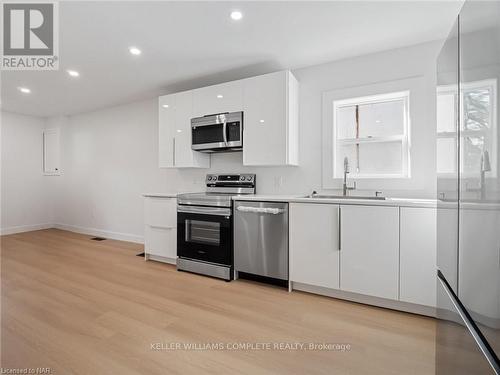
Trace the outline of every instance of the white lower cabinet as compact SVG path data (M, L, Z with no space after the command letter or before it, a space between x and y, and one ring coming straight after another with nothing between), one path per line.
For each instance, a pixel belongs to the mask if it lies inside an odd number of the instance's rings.
M339 206L330 204L319 204L291 203L289 209L289 223L290 281L337 289L339 288L339 257L338 218Z
M433 315L433 312L426 307L434 308L436 304L436 208L345 205L321 203L290 203L289 222L290 279L293 288L364 302L387 306L397 309L399 305L402 310ZM384 298L376 301L373 297ZM397 301L413 304L401 304Z
M402 207L400 213L400 300L402 301L434 307L436 306L436 231L436 210L432 208L416 208Z
M148 256L152 255L167 258L175 261L176 255L176 228L165 228L149 226L146 226L145 231L145 252Z
M177 256L177 225L176 198L172 197L145 197L144 207L145 211L145 221L144 240L145 258L155 260L162 261L175 264Z
M398 300L399 252L399 207L340 205L341 220L340 261L340 286L341 290L372 296Z

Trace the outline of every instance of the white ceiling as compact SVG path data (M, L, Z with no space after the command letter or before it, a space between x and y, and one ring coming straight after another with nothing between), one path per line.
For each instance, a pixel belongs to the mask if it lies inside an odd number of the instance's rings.
M441 39L447 35L462 2L402 1L398 2L360 1L338 2L129 2L68 2L60 2L60 71L3 71L1 79L2 109L9 111L39 116L69 115L156 96L162 94L245 77L285 68L296 68ZM244 18L237 22L230 19L229 14L234 9L242 10ZM133 45L144 51L141 56L131 56L127 48ZM66 69L75 69L82 75L74 80L67 75ZM27 86L33 91L28 96L16 90L20 86Z

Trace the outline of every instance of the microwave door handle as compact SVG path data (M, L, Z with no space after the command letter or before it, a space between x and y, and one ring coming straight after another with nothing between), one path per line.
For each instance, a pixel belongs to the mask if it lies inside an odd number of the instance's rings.
M226 146L227 148L227 123L228 122L224 121L223 126L223 139Z

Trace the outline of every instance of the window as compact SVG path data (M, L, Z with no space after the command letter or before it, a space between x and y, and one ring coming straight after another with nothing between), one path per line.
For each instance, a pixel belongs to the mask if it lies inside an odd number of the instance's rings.
M439 87L437 91L437 172L442 176L448 175L453 176L457 174L458 163L463 177L473 177L479 172L482 153L488 151L492 168L490 176L496 176L496 131L496 119L497 79L493 79L462 84L461 94L461 107L460 111L462 118L460 136L461 153L459 164L457 158L457 135L456 126L457 120L456 116L458 103L458 94L456 86L447 86Z
M348 159L350 170L350 177L359 178L399 178L410 177L410 160L409 153L410 149L409 134L410 121L409 114L409 91L405 91L343 100L334 101L333 108L334 114L333 118L334 122L333 136L334 140L333 158L334 178L342 178L344 169L344 157Z

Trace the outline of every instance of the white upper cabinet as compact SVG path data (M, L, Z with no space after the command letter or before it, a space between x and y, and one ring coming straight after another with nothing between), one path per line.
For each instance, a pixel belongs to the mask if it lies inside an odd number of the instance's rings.
M338 218L339 206L330 204L300 203L291 203L289 211L289 225L290 281L335 289L339 289L339 225Z
M262 166L298 165L298 82L290 71L280 71L243 80L243 106L244 110L243 165Z
M436 304L436 233L436 210L431 208L402 207L400 213L400 300L406 302L414 303L434 307Z
M210 168L210 155L191 150L191 119L193 116L193 91L188 91L159 97L159 168Z
M243 110L243 102L242 93L243 88L242 81L239 80L193 90L194 100L194 117L199 117L207 115L228 112L235 112Z
M174 144L175 140L174 130L175 124L175 99L176 95L172 94L159 97L159 168L165 168L174 167L174 156L175 148Z
M213 114L243 111L243 164L253 166L275 166L298 165L298 82L289 70L278 72L164 96L159 98L159 166L166 168L210 168L210 158L208 154L192 151L191 146L191 118Z
M341 205L340 216L341 237L340 244L340 288L345 291L396 300L398 299L399 268L399 207L359 206Z

